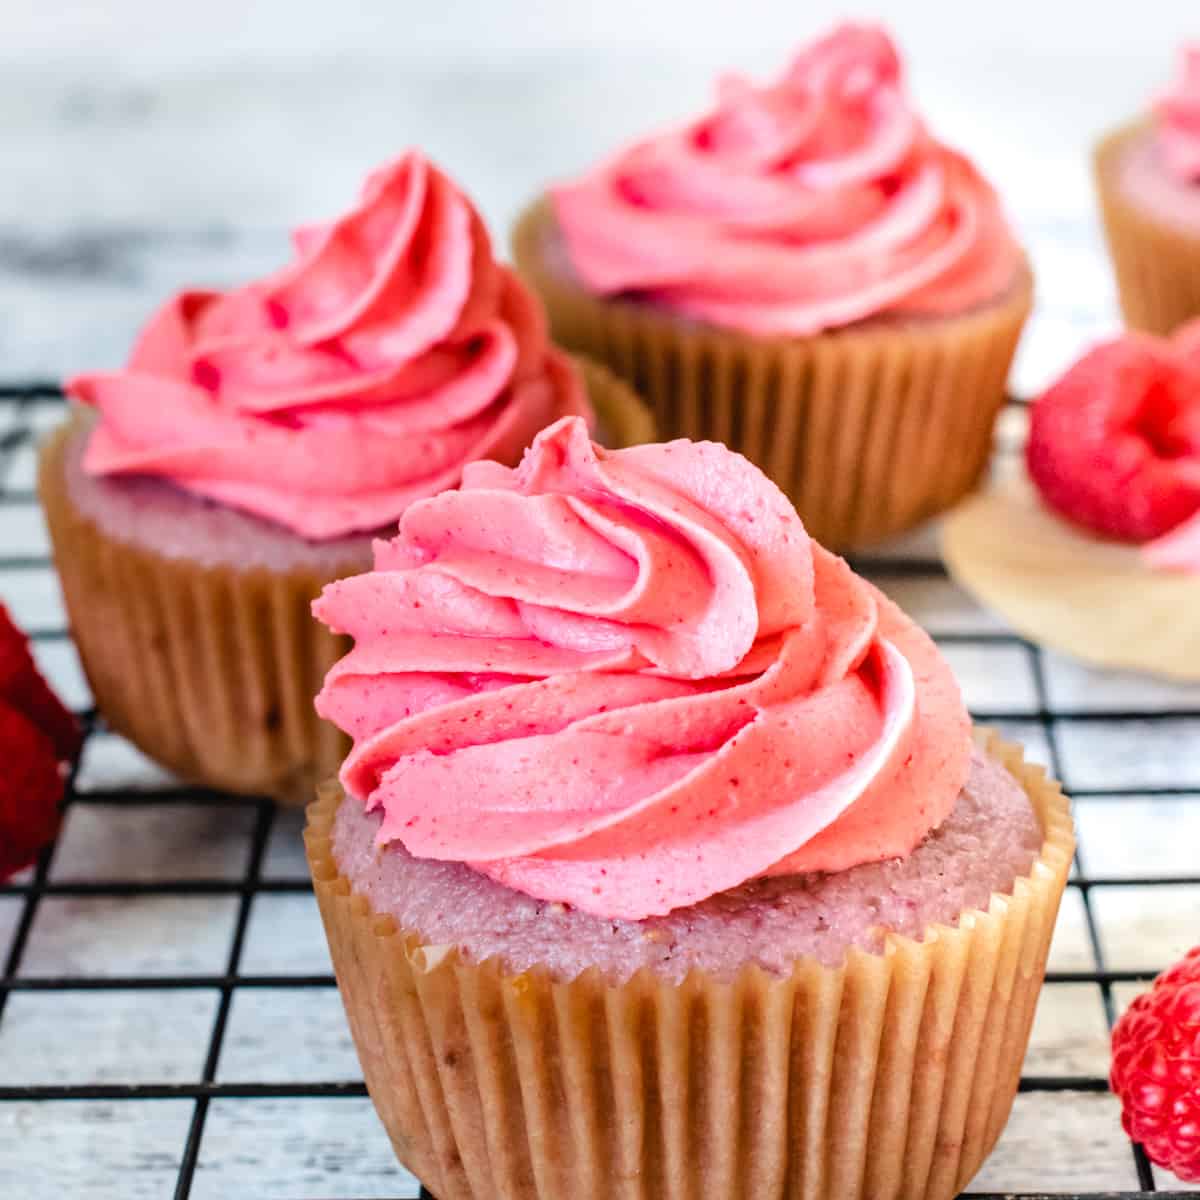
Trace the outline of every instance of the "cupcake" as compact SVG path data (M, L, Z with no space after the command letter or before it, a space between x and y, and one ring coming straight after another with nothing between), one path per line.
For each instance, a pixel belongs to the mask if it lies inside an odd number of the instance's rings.
M994 421L1005 396L1005 380L1032 297L1032 276L991 187L965 157L935 140L914 109L892 41L877 28L845 24L801 51L780 79L764 86L738 78L722 80L715 105L699 119L636 143L577 179L554 187L521 217L514 233L515 264L545 300L555 340L606 363L651 401L661 435L719 439L754 461L792 498L810 534L832 548L857 547L899 532L948 507L976 484L988 458Z
M1029 638L1098 666L1140 670L1184 680L1200 680L1200 386L1200 320L1167 339L1133 333L1093 348L1032 404L1026 456L1027 471L998 482L990 491L971 499L945 522L942 544L947 565L960 584Z
M312 695L345 646L310 619L311 600L333 579L370 568L372 537L394 533L397 519L414 500L455 487L467 462L484 456L514 463L537 430L566 414L595 420L617 445L649 436L646 416L628 390L597 368L586 376L549 344L539 303L493 255L480 216L450 180L418 153L410 153L369 177L357 206L336 221L295 231L295 258L275 275L227 292L187 291L172 298L149 319L123 369L77 376L66 387L81 406L42 451L40 489L73 631L96 703L110 725L172 771L209 786L306 802L317 780L336 772L348 744L312 712Z
M682 441L607 452L592 444L582 420L567 417L541 433L516 470L485 462L466 468L462 489L411 506L394 541L377 544L374 571L327 586L314 611L355 648L330 671L316 707L355 739L340 776L310 808L306 845L335 968L368 1087L399 1157L442 1200L596 1197L669 1197L952 1197L973 1175L1002 1130L1013 1098L1073 842L1066 799L1017 749L985 734L975 743L957 686L934 644L876 590L809 538L788 499L748 461L719 444Z
M1101 141L1094 154L1094 174L1124 317L1130 327L1164 335L1200 313L1200 43L1183 49L1178 80L1156 103L1150 116L1118 128Z

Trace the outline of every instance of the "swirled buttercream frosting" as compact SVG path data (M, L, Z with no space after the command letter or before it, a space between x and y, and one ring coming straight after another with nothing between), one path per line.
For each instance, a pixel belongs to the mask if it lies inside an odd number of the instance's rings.
M70 394L100 411L83 466L94 475L147 474L166 478L191 492L251 512L315 541L392 525L412 502L457 485L466 463L483 456L515 463L536 431L562 415L591 415L574 368L550 346L540 306L509 269L495 261L481 217L461 191L420 153L412 152L369 176L357 206L336 220L294 231L294 260L273 276L227 292L189 290L173 297L149 319L124 369L80 375L67 383Z
M846 24L801 50L780 79L764 86L736 77L721 81L715 106L697 120L640 141L581 177L552 189L553 208L573 267L587 288L602 295L631 294L712 324L759 334L804 335L884 314L953 315L1002 296L1020 274L1022 259L993 190L965 157L940 143L926 128L906 90L898 54L887 34L875 27Z
M1183 47L1180 57L1180 70L1172 85L1158 100L1156 108L1158 138L1163 160L1171 173L1184 182L1200 185L1200 42Z
M951 811L967 776L971 747L968 718L951 672L930 640L874 588L809 538L789 501L754 465L720 444L679 441L610 452L592 444L584 421L567 418L542 431L515 470L488 461L466 467L461 488L409 506L394 540L376 542L374 571L329 585L313 607L319 619L354 638L354 648L330 670L316 707L355 739L340 777L348 794L381 814L379 845L397 842L418 857L461 862L511 888L607 917L634 919L669 912L762 876L841 869L908 853Z

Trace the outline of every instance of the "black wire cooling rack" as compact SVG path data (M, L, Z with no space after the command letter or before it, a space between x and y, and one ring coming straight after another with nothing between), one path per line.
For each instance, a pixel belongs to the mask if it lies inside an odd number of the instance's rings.
M20 905L0 980L0 1040L9 1001L23 993L63 994L102 991L143 993L150 1004L163 991L204 990L218 997L201 1068L194 1078L171 1081L0 1084L0 1116L7 1107L102 1101L114 1106L170 1101L190 1106L180 1142L156 1178L166 1181L162 1193L184 1200L193 1194L212 1105L223 1100L288 1101L366 1097L360 1077L295 1083L265 1079L222 1083L218 1073L235 996L259 989L333 989L333 974L249 974L242 968L250 914L256 898L273 894L306 894L310 887L307 877L264 877L263 862L278 817L270 801L232 797L185 786L164 786L151 790L85 786L72 777L67 790L67 812L94 805L160 807L188 804L241 814L249 823L249 852L240 878L56 879L52 868L57 847L48 848L32 872L0 887L0 902ZM99 898L111 901L144 897L224 896L237 906L223 969L214 974L27 974L22 971L40 906L55 898ZM1063 773L1062 730L1080 721L1155 722L1164 719L1200 719L1200 710L1136 708L1124 712L1071 710L1050 705L1045 659L1039 648L1008 632L943 633L936 638L944 647L1002 647L1028 656L1037 704L1021 716L1041 729L1050 765L1079 801L1163 796L1200 802L1193 789L1171 783L1125 788L1072 788ZM9 508L37 504L30 478L9 486L10 467L18 454L28 455L39 430L51 422L64 402L53 385L0 386L0 407L9 410L7 424L0 418L0 597L20 572L47 572L51 565L44 551L11 553L5 532ZM1069 887L1081 900L1094 969L1049 972L1047 984L1085 984L1098 989L1109 1028L1115 1019L1114 987L1145 982L1166 962L1146 970L1112 970L1107 965L1100 916L1092 901L1095 889L1134 886L1200 886L1200 874L1089 875L1081 853ZM1181 1196L1185 1193L1156 1189L1155 1172L1138 1146L1128 1147L1139 1191L1080 1192L968 1193L975 1198L1111 1200L1115 1197ZM855 566L884 585L905 580L945 581L944 567L930 556L859 560ZM1020 1080L1022 1093L1104 1093L1107 1080L1099 1075L1027 1075ZM34 624L30 633L37 644L65 642L70 635L59 623ZM429 1196L399 1175L386 1186L390 1195ZM80 713L89 741L103 733L102 719L90 710ZM977 721L1011 720L1012 712L974 712ZM281 1195L266 1179L255 1195ZM315 1182L308 1195L330 1195Z

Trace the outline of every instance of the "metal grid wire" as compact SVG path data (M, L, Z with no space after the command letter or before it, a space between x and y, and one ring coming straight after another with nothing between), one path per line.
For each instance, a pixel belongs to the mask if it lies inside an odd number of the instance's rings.
M240 969L254 897L270 893L307 893L307 878L263 878L263 862L277 812L267 800L237 798L182 785L152 791L78 788L72 776L65 800L69 808L91 805L164 806L185 803L233 808L252 815L250 850L242 878L185 878L160 880L51 880L49 871L56 847L46 850L29 879L0 886L0 897L18 897L21 908L0 980L0 1023L10 996L21 992L146 991L206 989L219 995L200 1075L188 1082L113 1084L92 1083L0 1086L0 1103L68 1101L191 1101L192 1107L174 1189L177 1200L190 1196L212 1101L230 1099L296 1100L329 1097L366 1097L362 1081L337 1079L298 1083L269 1081L221 1082L216 1078L235 992L257 989L329 989L335 986L333 975L249 974ZM47 897L123 898L203 895L236 897L236 918L222 973L106 976L79 974L27 977L19 974L39 907ZM1200 874L1123 877L1090 875L1081 856L1069 886L1081 898L1095 970L1049 972L1049 984L1092 984L1099 990L1109 1028L1115 1019L1114 985L1145 982L1154 971L1108 969L1092 891L1098 887L1200 885ZM1178 709L1092 712L1051 707L1041 649L1009 632L938 635L943 646L1005 646L1027 654L1036 690L1036 720L1045 736L1051 768L1062 778L1059 728L1072 722L1197 718L1200 713ZM0 387L0 401L10 403L14 418L0 434L0 530L7 506L35 504L32 489L5 486L14 455L34 441L36 417L63 403L61 393L49 384ZM854 566L885 584L898 578L945 579L940 561L911 558L860 560ZM1129 1146L1140 1191L1121 1193L1021 1193L1021 1200L1073 1197L1077 1200L1111 1200L1115 1197L1182 1196L1182 1192L1156 1191L1154 1173L1139 1146ZM1028 1076L1021 1078L1022 1093L1103 1092L1108 1089L1103 1076ZM1200 800L1183 786L1163 785L1153 787L1072 789L1075 799L1162 796ZM47 569L50 561L41 554L10 554L0 544L0 596L13 573ZM70 637L64 627L35 627L30 634L36 642L60 642ZM100 717L90 710L80 714L89 738L102 728ZM1011 719L1012 712L972 714L980 721ZM973 1200L1000 1200L1000 1194L976 1192Z

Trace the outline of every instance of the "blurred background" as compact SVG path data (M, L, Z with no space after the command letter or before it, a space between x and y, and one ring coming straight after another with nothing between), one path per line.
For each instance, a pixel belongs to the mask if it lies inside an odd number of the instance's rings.
M345 208L366 170L412 143L427 149L475 196L500 243L520 206L547 180L580 168L633 134L701 109L720 70L775 73L797 45L843 15L885 21L899 40L913 87L935 131L967 150L996 182L1035 257L1043 306L1027 337L1017 371L1017 388L1035 389L1084 341L1114 326L1116 311L1095 224L1088 174L1088 145L1100 130L1140 110L1171 74L1179 41L1200 35L1196 0L1147 0L1120 6L1017 0L988 4L896 0L886 4L697 3L693 0L446 0L389 3L217 0L185 5L149 0L0 0L0 377L44 378L121 361L138 324L156 300L181 285L230 283L279 262L287 226Z

